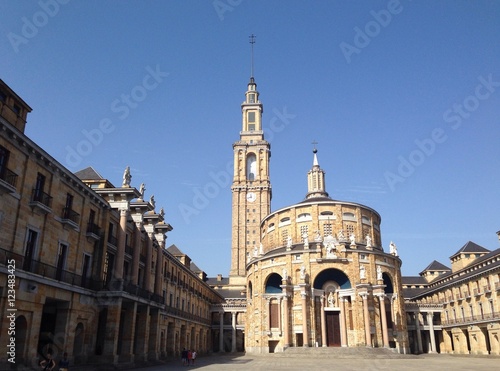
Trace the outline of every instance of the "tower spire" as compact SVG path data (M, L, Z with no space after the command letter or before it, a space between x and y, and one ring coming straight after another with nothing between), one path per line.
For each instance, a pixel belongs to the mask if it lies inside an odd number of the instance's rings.
M250 76L252 80L254 76L254 52L253 54L254 49L254 45L256 41L256 36L253 34L249 36L249 42L251 45L251 72Z
M306 199L321 197L330 197L326 191L325 180L325 175L324 171L320 168L319 163L317 157L317 150L316 146L317 142L313 140L313 165L312 169L308 173L308 192L306 196Z

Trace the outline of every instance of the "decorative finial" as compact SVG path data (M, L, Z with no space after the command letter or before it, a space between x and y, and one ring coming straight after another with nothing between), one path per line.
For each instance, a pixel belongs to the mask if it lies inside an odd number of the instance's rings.
M255 42L256 36L253 34L249 36L249 42L251 45L251 78L253 78L254 65L253 48L254 45L256 41Z

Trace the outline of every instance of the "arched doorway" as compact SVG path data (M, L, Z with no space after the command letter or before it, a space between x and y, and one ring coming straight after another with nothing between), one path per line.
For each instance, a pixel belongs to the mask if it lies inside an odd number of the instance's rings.
M337 269L331 268L321 272L315 277L313 285L314 289L320 290L324 293L324 297L318 299L324 301L323 306L318 306L324 310L318 316L324 316L324 319L318 318L322 327L322 342L323 346L334 347L340 347L342 344L342 334L346 332L345 325L346 327L344 308L341 302L340 291L352 288L349 279L345 273Z

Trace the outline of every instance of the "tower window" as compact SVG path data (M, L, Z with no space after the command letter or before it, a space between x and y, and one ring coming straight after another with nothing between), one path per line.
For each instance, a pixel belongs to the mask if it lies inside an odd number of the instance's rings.
M255 103L255 94L250 94L249 97L249 103Z
M251 111L252 112L248 112L248 122L250 123L254 123L255 121L255 112Z
M256 158L255 154L249 154L247 158L247 179L251 181L255 180L257 167L256 168L257 163L256 162Z

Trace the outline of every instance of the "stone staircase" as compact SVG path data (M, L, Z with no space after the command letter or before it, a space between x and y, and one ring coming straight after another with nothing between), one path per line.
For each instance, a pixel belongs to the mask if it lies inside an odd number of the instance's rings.
M305 356L310 357L310 356L322 358L357 359L364 359L371 358L375 359L402 358L417 358L416 355L401 354L397 353L395 349L364 347L289 347L283 352L274 353L273 356L278 357L301 357Z

